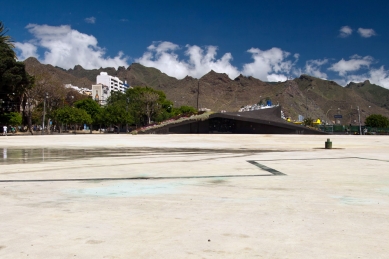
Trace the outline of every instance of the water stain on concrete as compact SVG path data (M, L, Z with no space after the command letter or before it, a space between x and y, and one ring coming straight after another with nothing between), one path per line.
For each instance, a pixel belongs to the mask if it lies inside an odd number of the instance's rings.
M181 185L180 183L142 183L126 182L111 185L95 187L92 188L74 189L67 190L66 192L73 195L82 196L88 196L111 197L131 197L144 196L166 194L173 194L178 193Z
M178 155L185 155L218 154L249 154L267 152L276 152L273 150L254 150L256 149L248 150L236 150L204 149L182 148L146 148L100 148L78 149L35 148L28 148L24 149L16 148L4 148L0 149L0 153L2 150L2 156L0 155L0 164L12 164L35 163L55 161L73 160L100 157L120 157L127 156L127 157L152 155L150 156L165 155L166 151L169 151L169 155L173 156Z
M97 240L89 240L85 243L88 244L99 244L104 242L105 241Z
M236 234L224 233L223 236L234 237L245 238L249 238L250 236L243 234L238 234L240 235Z
M366 205L375 204L377 203L370 199L365 199L361 198L346 196L332 196L332 198L334 198L338 200L343 204L350 205Z
M221 178L216 178L214 179L209 181L210 184L223 184L227 182L227 180L224 180L226 179L219 177Z
M217 251L219 250L202 250L206 253L213 253L222 254L226 254L226 252L221 250Z
M378 192L380 192L380 193L389 195L389 188L381 188L383 189L379 189Z

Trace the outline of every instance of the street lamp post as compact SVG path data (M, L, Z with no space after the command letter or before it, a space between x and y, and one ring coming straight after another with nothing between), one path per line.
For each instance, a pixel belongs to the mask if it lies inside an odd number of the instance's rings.
M45 121L46 105L46 100L48 97L48 93L45 94L44 102L44 106L43 117L42 126L42 130L41 134L43 134L45 127Z
M199 97L200 91L199 93L200 85L199 86L200 79L198 79L198 87L197 91L198 89L197 94L197 112L199 109Z
M358 105L357 108L358 112L359 126L359 134L362 135L361 125L360 114L360 110Z
M28 111L27 115L28 121L28 130L29 130L31 134L33 134L32 130L31 113L32 100L34 100L30 97L28 97L27 100L26 105L26 109L29 109L26 111Z
M328 111L326 112L326 116L325 119L326 117L325 131L327 132L328 118L328 113L331 109L332 111L332 105L329 110L328 108Z
M128 133L128 112L129 98L126 99L126 105L127 103L126 108L126 133Z

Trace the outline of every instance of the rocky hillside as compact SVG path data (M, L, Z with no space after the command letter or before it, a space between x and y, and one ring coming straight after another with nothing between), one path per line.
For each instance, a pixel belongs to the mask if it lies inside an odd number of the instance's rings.
M77 86L90 88L95 83L96 77L100 72L104 71L123 80L127 80L131 86L148 86L165 92L168 98L174 102L175 106L188 105L201 108L207 108L217 111L223 110L230 111L236 111L242 106L260 102L270 98L273 103L281 105L286 116L296 120L299 114L307 117L320 118L325 120L334 121L334 114L342 115L341 123L346 124L358 122L358 112L356 108L360 107L362 122L366 116L375 113L382 114L389 117L389 90L373 84L367 81L363 83L351 83L347 86L343 87L332 81L323 80L305 75L295 79L280 83L272 83L264 82L255 78L241 75L232 80L225 74L211 71L198 80L189 76L179 80L169 76L154 68L145 67L135 63L128 67L111 68L103 68L91 70L85 70L80 66L76 66L72 69L66 70L48 65L43 65L33 58L25 60L27 71L31 72L35 69L46 70L53 77L65 84L70 83Z
M352 87L353 83L346 87L343 87L332 81L323 80L305 75L303 75L293 80L298 86L300 90L305 96L305 107L308 108L308 116L310 111L315 115L315 117L325 118L328 112L328 119L333 120L335 114L339 114L342 115L341 123L346 124L353 124L358 122L358 114L357 105L360 109L361 121L364 121L368 115L376 113L389 116L389 112L386 100L389 98L389 90L376 85L372 85L366 82L361 84L354 84L359 86L359 89Z
M48 76L51 81L56 82L60 84L71 84L80 87L89 88L90 90L91 85L95 83L96 79L92 81L85 77L74 76L67 71L61 68L55 67L51 65L45 65L40 63L37 59L30 57L24 61L27 72L31 75L37 76L40 75Z

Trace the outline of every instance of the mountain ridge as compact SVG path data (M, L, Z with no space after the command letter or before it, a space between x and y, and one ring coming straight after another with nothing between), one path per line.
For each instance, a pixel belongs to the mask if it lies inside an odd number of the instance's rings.
M270 98L276 104L280 104L285 114L295 120L300 114L306 117L319 118L334 122L334 115L341 113L342 117L340 124L355 124L358 118L357 106L360 106L361 122L370 114L377 113L389 117L389 90L377 85L371 84L368 80L360 83L350 83L344 87L331 80L325 80L306 75L284 82L265 82L250 76L240 75L234 79L230 79L226 73L218 73L212 70L198 79L188 76L182 79L177 79L167 75L156 68L146 67L135 62L128 67L121 67L117 69L111 67L88 70L79 65L67 70L49 65L40 64L35 58L30 58L25 61L27 71L32 74L35 69L46 71L63 84L70 83L77 86L89 88L95 83L96 77L101 72L106 72L110 75L119 77L122 81L127 80L131 86L145 86L164 91L168 99L174 102L174 106L189 105L197 108L197 98L200 108L207 108L217 111L223 110L230 111L236 111L243 106L255 104Z

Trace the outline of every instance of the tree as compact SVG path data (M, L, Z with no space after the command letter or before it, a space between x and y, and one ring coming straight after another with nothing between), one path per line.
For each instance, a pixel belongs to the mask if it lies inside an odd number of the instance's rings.
M30 66L29 71L34 77L35 79L33 87L27 90L25 94L26 100L24 109L25 113L24 115L28 122L30 128L34 115L36 123L41 123L43 115L43 104L45 101L47 118L48 119L52 118L52 112L58 108L62 108L67 105L71 106L75 101L87 98L71 88L65 88L62 82L48 71L38 66Z
M75 107L83 110L91 116L92 121L90 125L90 133L92 133L92 131L93 125L91 124L98 122L99 118L100 118L101 108L99 104L95 101L89 98L87 99L81 100L74 103L74 105Z
M182 107L178 108L178 111L182 114L196 113L197 112L195 108L190 106L180 106Z
M306 127L307 126L313 127L314 125L313 123L314 121L315 120L309 117L307 119L306 117L303 121L303 123Z
M150 124L152 115L153 115L158 112L158 111L161 107L158 106L158 102L159 97L158 93L153 92L149 91L145 91L140 95L139 99L142 104L143 111L146 116L147 116L147 120L148 124Z
M0 100L2 104L2 112L20 112L20 107L25 107L26 102L26 91L32 88L35 79L26 72L24 63L15 61L16 55L13 49L14 47L13 42L10 36L5 34L7 33L2 22L0 22Z
M14 58L14 53L12 49L10 49L8 45L4 43L0 43L0 98L3 102L7 104L7 111L19 111L21 105L24 98L25 92L33 86L34 78L26 72L24 63L16 61Z
M13 126L17 126L22 124L22 117L20 113L16 112L8 112L10 113L6 113L0 114L0 121L1 121L6 124Z
M8 35L5 34L8 32L4 26L3 22L0 21L0 44L4 44L7 45L11 50L16 46L14 46L12 38ZM13 52L14 58L16 58L16 56L15 52Z
M389 127L389 119L386 117L382 115L378 114L373 114L369 116L368 116L365 121L365 126L370 127L382 128L386 128Z
M84 110L76 108L71 108L73 112L73 116L71 122L77 124L90 124L92 123L92 119L90 115Z
M56 121L59 122L66 124L75 125L75 131L78 125L86 123L86 124L90 124L92 123L92 119L90 115L84 110L72 107L64 106L66 107L60 108L58 109L53 112L53 116Z
M126 112L126 110L125 106L120 103L116 103L110 105L105 108L105 120L108 124L116 126L118 128L118 132L119 134L119 130L123 124L127 123L131 123L131 119Z
M130 111L133 117L136 124L149 124L153 121L161 121L168 118L172 116L173 107L173 103L166 99L166 95L162 91L158 91L148 87L134 87L126 91L126 98L128 98L131 111Z
M7 114L8 118L8 124L13 126L17 126L22 124L22 117L20 113L14 112L10 112L12 113Z
M188 106L183 106L177 109L173 107L173 102L167 100L164 92L147 87L135 87L127 90L124 94L120 92L112 92L103 111L101 118L102 121L112 124L121 125L127 123L134 123L136 126L141 125L149 125L152 121L159 122L168 119L179 114L194 113L197 111L192 107Z
M131 111L128 110L132 108L129 106L128 99L124 93L118 92L112 92L110 97L107 100L107 104L104 109L103 116L103 121L109 124L114 125L118 128L118 134L119 130L123 124L133 123L134 121Z
M66 124L70 124L72 121L72 108L67 106L66 107L58 109L53 113L54 117L55 120L62 123Z

